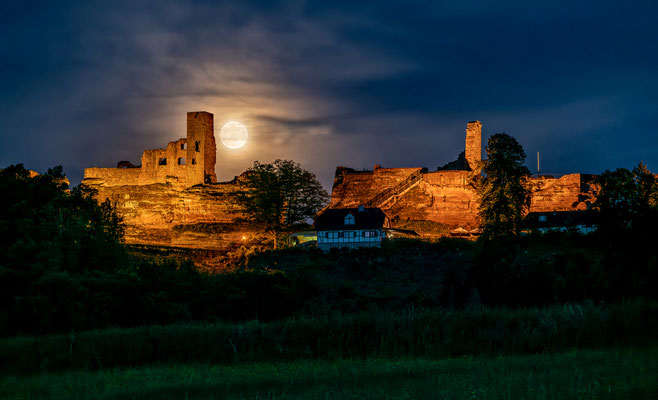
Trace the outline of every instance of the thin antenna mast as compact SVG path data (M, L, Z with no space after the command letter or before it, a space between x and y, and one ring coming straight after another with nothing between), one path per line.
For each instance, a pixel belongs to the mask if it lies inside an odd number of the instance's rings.
M540 174L540 154L538 150L537 152L537 173L539 177Z

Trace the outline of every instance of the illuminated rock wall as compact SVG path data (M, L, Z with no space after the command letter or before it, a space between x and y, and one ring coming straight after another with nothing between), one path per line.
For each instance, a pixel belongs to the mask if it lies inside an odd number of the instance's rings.
M467 130L465 146L465 156L470 170L479 172L480 169L479 164L482 158L481 131L482 125L480 121L472 121L467 124Z
M107 186L89 185L98 190L97 200L102 201L109 199L116 206L126 225L126 242L130 244L139 244L182 247L218 250L227 249L243 243L247 244L249 240L259 229L242 221L244 216L235 201L235 192L240 189L237 183L222 183L210 185L199 185L180 190L173 185L164 184L115 186Z
M134 166L129 163L121 162L117 168L85 168L83 183L97 190L97 198L99 202L109 199L116 207L126 226L126 243L219 250L247 242L258 229L241 221L244 217L235 201L235 192L240 189L237 182L217 184L215 175L216 147L214 135L213 115L206 112L188 112L187 117L187 137L168 143L165 149L144 150L141 160L141 166Z
M187 137L175 141L169 142L165 149L144 150L140 166L109 168L88 168L83 172L86 183L106 186L147 185L162 183L177 185L180 189L199 184L216 182L215 166L216 158L216 147L214 132L213 114L206 112L188 112L187 117Z
M478 164L481 160L481 124L478 120L467 124L465 147L465 157L472 170L444 170L428 173L422 173L420 181L398 195L393 196L379 205L391 220L394 226L403 228L413 226L408 222L423 221L444 225L448 229L462 227L471 230L478 227L478 197L471 179L481 173ZM558 178L547 176L532 179L533 188L531 207L530 211L572 211L589 209L598 193L599 187L596 176L580 174L569 174ZM330 208L349 208L364 204L378 194L397 185L407 177L422 168L376 168L372 171L358 172L345 167L337 167L331 198Z
M363 204L385 189L394 186L402 181L414 172L421 170L421 168L385 168L375 165L374 171L355 171L349 168L337 167L332 193L330 208L352 208Z

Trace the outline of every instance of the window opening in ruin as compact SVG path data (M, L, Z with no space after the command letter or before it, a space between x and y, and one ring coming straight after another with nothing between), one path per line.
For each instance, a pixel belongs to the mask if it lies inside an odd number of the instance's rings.
M355 218L350 212L349 214L345 216L344 221L344 225L354 225L355 223Z
M191 161L191 163L192 165L196 165L196 160L193 158Z
M185 150L186 148L186 143L181 143L181 150Z
M200 143L199 141L195 141L195 150L196 152L200 152Z
M178 159L178 165L185 165L185 157L181 157L179 158Z
M167 165L167 159L165 158L160 158L158 164L159 165Z

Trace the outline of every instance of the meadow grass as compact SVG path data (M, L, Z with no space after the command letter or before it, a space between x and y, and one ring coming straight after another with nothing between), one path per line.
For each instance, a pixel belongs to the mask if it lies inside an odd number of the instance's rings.
M658 398L658 346L642 348L581 350L557 354L539 354L522 356L466 357L437 360L420 359L302 360L287 362L245 363L233 365L187 364L92 371L72 371L0 378L0 399L213 399L217 398L290 399L653 399Z
M465 310L436 309L403 313L368 313L322 318L305 318L265 323L255 321L242 323L183 324L125 329L114 329L37 337L15 337L0 340L0 375L29 374L67 370L100 370L110 368L189 363L226 364L287 361L310 359L321 360L379 358L387 359L410 358L436 359L466 355L502 355L562 352L573 349L634 347L658 344L658 303L640 300L611 306L587 304L557 306L539 309L476 308Z

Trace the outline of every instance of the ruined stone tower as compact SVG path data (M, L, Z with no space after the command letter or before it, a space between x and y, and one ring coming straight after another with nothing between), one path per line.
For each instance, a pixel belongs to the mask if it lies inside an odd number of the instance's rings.
M480 121L472 121L467 124L465 150L465 156L469 169L479 173L480 171L479 163L482 159L481 140L481 129L482 125Z
M187 112L187 163L186 168L188 185L192 185L208 183L215 183L217 180L215 172L216 154L216 145L214 135L213 113L203 112Z

